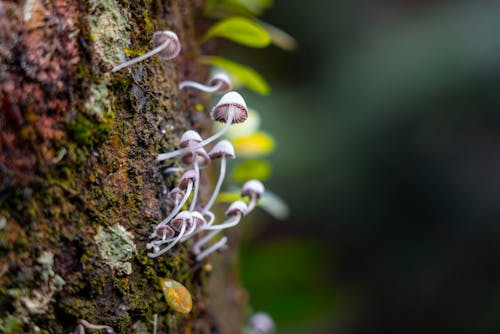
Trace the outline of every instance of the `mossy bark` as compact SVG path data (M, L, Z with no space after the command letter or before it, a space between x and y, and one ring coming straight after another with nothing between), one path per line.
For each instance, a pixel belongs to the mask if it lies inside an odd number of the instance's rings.
M154 260L147 257L145 246L154 225L166 215L165 192L176 181L174 176L165 178L155 160L158 153L174 149L181 134L190 127L205 133L210 132L206 96L191 92L178 92L177 83L185 78L205 80L209 70L196 62L201 51L198 38L203 21L200 14L201 1L35 0L20 1L0 1L0 330L7 333L37 332L44 333L69 333L75 329L77 319L110 326L118 333L152 333L155 326L158 333L239 333L245 296L234 275L233 254L227 254L212 265L213 274L221 284L209 284L209 266L195 263L186 243L167 255ZM179 57L170 61L162 61L155 57L114 74L109 72L113 66L151 48L154 30L174 30L182 42L183 49ZM191 293L194 301L193 310L187 315L178 314L166 304L158 281L164 276L183 283ZM230 303L210 303L209 295L226 296ZM230 312L231 322L221 321Z

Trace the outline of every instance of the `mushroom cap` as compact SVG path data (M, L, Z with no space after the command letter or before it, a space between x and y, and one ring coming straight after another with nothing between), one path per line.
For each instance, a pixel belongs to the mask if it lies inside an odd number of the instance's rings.
M169 224L174 230L179 231L182 229L182 225L186 223L186 229L190 229L192 226L193 221L192 217L192 213L189 211L181 211L171 220Z
M248 110L245 102L243 98L239 93L235 91L231 91L222 96L218 102L213 108L210 115L212 119L219 122L226 123L230 112L234 112L232 122L232 124L244 122L248 116Z
M216 73L209 79L208 84L211 85L215 85L219 83L222 83L221 87L217 90L220 92L226 92L232 89L232 85L231 81L229 77L226 73L221 72L217 72L219 73Z
M196 142L198 143L202 141L202 139L198 132L197 132L193 130L187 130L181 137L180 141L179 142L179 146L182 148L184 148L188 146L190 142Z
M180 200L184 197L185 193L185 192L178 187L175 187L169 192L167 196L172 200L175 201Z
M255 198L260 198L260 196L264 193L265 189L263 184L260 181L256 180L249 180L243 185L241 193L241 196L245 196L252 197L253 195L257 197Z
M189 182L193 182L194 183L197 178L197 175L195 171L193 170L188 170L183 174L179 183L178 188L179 188L184 191L186 190L189 183Z
M203 226L207 224L207 222L206 220L201 213L197 211L194 211L190 214L192 214L192 218L194 223L198 226Z
M153 45L155 49L167 41L171 42L162 50L157 55L163 60L168 60L176 57L180 53L181 49L181 45L177 35L171 31L163 30L165 31L158 31L153 34Z
M194 158L196 155L196 160L199 166L207 166L210 162L211 160L205 149L201 148L199 148L194 151L189 151L184 154L181 158L181 162L186 165L190 165L194 163Z
M156 230L156 235L160 237L163 237L164 233L166 238L170 238L174 236L175 234L175 232L173 228L167 225L165 225L158 227Z
M240 200L239 200L232 203L231 204L225 212L226 216L233 216L239 214L242 216L245 215L246 211L247 211L247 207L246 203Z
M211 159L219 158L223 156L229 157L233 159L235 158L235 153L234 148L230 141L226 140L221 140L212 148L208 154Z

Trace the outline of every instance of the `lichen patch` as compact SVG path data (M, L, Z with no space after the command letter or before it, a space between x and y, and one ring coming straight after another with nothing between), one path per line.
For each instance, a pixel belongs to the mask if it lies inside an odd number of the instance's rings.
M94 239L98 247L101 258L119 274L130 275L132 272L132 267L129 261L136 251L136 246L133 240L133 236L124 227L119 224L117 224L107 228L100 226Z

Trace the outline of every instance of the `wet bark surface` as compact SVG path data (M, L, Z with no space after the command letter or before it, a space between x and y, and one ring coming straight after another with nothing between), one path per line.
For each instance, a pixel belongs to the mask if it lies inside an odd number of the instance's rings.
M166 216L165 193L177 181L175 177L163 175L161 166L155 161L157 154L176 148L180 135L189 128L208 134L211 124L207 117L208 101L206 96L191 92L179 92L177 84L184 79L205 80L209 70L195 62L202 51L198 39L203 22L199 1L28 0L24 1L0 1L0 328L7 333L37 332L46 333L68 333L74 331L78 319L110 326L118 333L152 333L155 326L158 333L238 333L246 297L234 272L234 254L226 254L211 265L195 262L187 242L167 255L156 259L147 258L145 246L154 225ZM115 73L110 73L111 67L152 49L151 35L158 30L172 30L178 34L183 50L176 59L164 61L154 57ZM166 304L158 281L163 277L173 278L186 286L193 298L193 310L187 315L178 314ZM229 299L229 303L219 302L220 297ZM213 182L205 176L203 183ZM218 296L213 303L211 296Z

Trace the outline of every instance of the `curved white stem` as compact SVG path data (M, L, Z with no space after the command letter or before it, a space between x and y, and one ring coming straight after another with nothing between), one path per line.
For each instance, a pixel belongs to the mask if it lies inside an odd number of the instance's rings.
M220 230L232 227L238 224L241 220L242 216L241 214L237 214L237 215L231 217L225 221L223 223L214 225L206 226L202 229L205 230Z
M220 190L225 176L226 168L226 158L224 154L221 158L220 167L220 172L218 180L214 189L214 191L211 197L202 211L202 214L204 214L210 210L210 209L213 205L214 204Z
M231 108L231 111L228 116L228 118L224 126L220 131L209 137L201 142L197 143L192 146L176 150L171 152L163 153L159 154L156 160L161 161L173 158L185 153L191 150L195 150L204 146L210 143L218 138L224 134L228 130L232 123L234 116L234 112Z
M182 208L184 206L188 199L193 188L193 182L189 182L184 196L180 203L176 206L166 218L156 226L155 231L151 234L150 238L154 238L157 236L156 232L159 228L169 223Z
M168 37L163 43L154 49L148 52L141 56L132 59L126 62L115 67L111 70L111 72L115 72L120 70L128 66L132 65L150 57L160 52L168 46L171 42L171 41Z
M246 214L250 213L255 207L257 203L257 197L253 195L252 195L247 207Z
M196 242L193 247L193 251L195 254L199 254L201 251L201 247L211 240L216 235L221 231L217 230L214 230L216 231L212 231Z
M179 172L183 172L187 169L184 167L168 167L170 168L166 168L163 172L167 174Z
M198 255L196 259L198 261L200 261L215 251L219 249L224 246L227 242L227 237L224 236L217 242Z
M183 89L187 87L191 87L205 92L209 92L209 93L218 91L221 87L223 83L219 81L216 85L212 86L205 85L194 81L188 80L184 81L179 84L179 89Z
M195 209L199 191L199 181L200 175L199 168L197 160L197 154L195 153L193 154L194 164L194 168L196 175L195 183L194 188L194 192L193 196L189 209L189 211L194 211Z
M181 229L178 236L171 242L171 244L157 252L153 253L148 253L147 255L152 258L155 258L163 254L173 247L174 245L178 243L178 242L182 237L184 233L186 228L186 224L184 223L183 222Z

